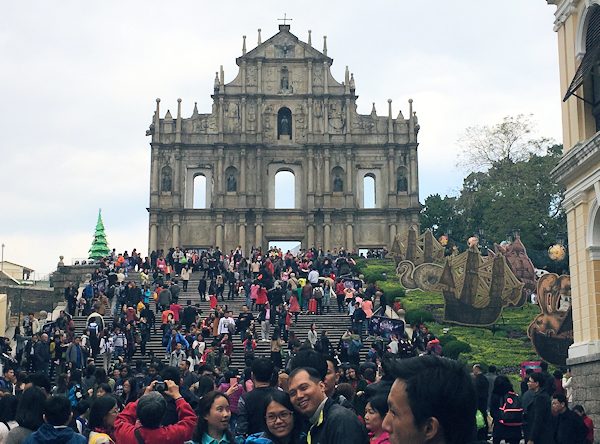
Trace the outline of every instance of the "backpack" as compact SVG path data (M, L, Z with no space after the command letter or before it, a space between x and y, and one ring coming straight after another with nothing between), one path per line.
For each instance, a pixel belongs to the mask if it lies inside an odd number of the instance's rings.
M505 426L514 427L520 427L523 423L523 416L524 410L519 396L514 392L509 392L505 395L503 404L500 408L499 422Z
M235 322L229 322L227 325L227 329L230 335L231 335L235 334L236 330L236 326Z
M98 335L98 324L94 321L93 321L89 323L87 329L88 331L88 335L91 336L93 335L96 336Z
M350 355L358 354L363 345L360 339L352 339L349 345L348 351Z

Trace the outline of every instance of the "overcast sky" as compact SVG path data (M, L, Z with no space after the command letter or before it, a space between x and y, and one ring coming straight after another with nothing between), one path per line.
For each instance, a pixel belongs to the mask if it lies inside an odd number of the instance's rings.
M408 116L408 98L413 98L421 127L419 153L421 202L431 193L456 194L465 173L456 167L457 139L467 126L496 123L508 114L533 113L540 135L561 140L560 101L556 35L553 31L554 9L543 0L460 0L456 2L406 0L261 2L155 1L30 1L4 2L0 19L0 96L3 100L0 109L0 241L5 244L5 259L29 266L41 273L52 272L61 253L69 264L72 258L85 258L92 239L98 208L102 208L110 248L147 251L150 149L145 132L151 121L157 96L161 98L161 115L169 109L175 115L177 97L181 97L184 116L189 117L196 101L200 112L210 112L214 73L223 64L227 83L238 73L235 58L241 55L242 35L248 35L248 51L256 45L257 28L262 28L263 42L277 32L278 19L285 13L293 19L290 31L306 42L308 29L312 29L313 45L321 50L323 34L328 36L328 55L334 59L333 74L341 82L346 64L355 75L359 113L368 114L374 101L380 116L387 113L387 98L393 99L394 118L400 109Z

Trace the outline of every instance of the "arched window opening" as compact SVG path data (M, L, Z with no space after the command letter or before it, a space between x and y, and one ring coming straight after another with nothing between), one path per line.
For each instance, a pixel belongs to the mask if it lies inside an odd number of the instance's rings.
M341 167L337 166L331 171L332 188L333 192L344 192L344 171Z
M193 186L193 209L206 209L206 191L207 183L206 176L201 174L194 177Z
M285 171L279 171L275 176L275 209L293 209L296 207L295 202L295 176L292 172L283 170Z
M172 171L171 167L167 166L166 166L162 168L161 175L161 191L164 192L172 192Z
M406 168L399 168L397 172L397 192L400 193L404 192L408 192L408 183L407 172Z
M363 177L363 208L376 208L376 183L375 176L371 174L368 174Z
M292 130L292 114L290 109L286 107L283 107L278 111L277 138L281 140L291 140Z
M226 169L225 173L226 189L227 192L236 192L238 189L238 177L237 168L231 166Z

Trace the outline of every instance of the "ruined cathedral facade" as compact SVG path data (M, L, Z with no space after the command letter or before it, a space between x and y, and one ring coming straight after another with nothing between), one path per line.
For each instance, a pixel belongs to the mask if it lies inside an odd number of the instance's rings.
M235 79L225 85L223 70L215 77L212 112L201 115L195 106L192 116L183 119L179 100L175 119L169 111L161 118L159 98L148 134L152 137L149 221L149 251L173 247L204 248L217 245L225 252L241 245L246 253L253 246L266 247L270 241L294 240L301 242L303 248L315 246L328 250L390 247L395 236L418 221L419 203L417 145L418 123L410 100L407 118L400 113L393 119L391 100L386 115L378 116L375 109L368 115L357 114L354 76L347 71L341 84L331 74L332 59L328 57L325 38L322 52L312 47L310 35L307 44L291 33L289 25L279 25L279 32L266 40L247 52L244 38L243 54L236 61L239 71ZM276 175L293 173L293 190L276 186ZM287 194L292 208L276 208L277 192Z

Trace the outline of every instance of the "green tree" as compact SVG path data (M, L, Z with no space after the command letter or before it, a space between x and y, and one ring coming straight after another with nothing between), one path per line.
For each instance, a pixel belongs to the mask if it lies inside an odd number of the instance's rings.
M95 230L94 237L91 247L89 251L89 258L96 260L102 259L110 254L110 250L107 243L104 226L101 214L101 210L99 210L97 222Z

